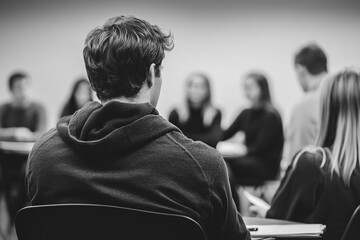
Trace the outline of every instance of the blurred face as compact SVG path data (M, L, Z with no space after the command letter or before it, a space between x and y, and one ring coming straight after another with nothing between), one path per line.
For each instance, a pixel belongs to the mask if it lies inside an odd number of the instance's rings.
M203 104L209 93L208 94L208 90L206 82L201 76L193 76L190 80L188 84L187 93L188 98L191 103L195 105L199 105Z
M295 67L295 72L300 85L301 85L302 88L304 92L306 92L308 91L308 87L306 75L306 69L302 66L298 64L296 64Z
M11 90L13 96L16 102L17 101L22 101L26 100L29 95L29 91L30 83L28 78L24 78L14 82L14 83Z
M244 82L244 89L246 98L253 104L259 103L261 95L261 89L253 78L246 78Z
M82 107L85 104L90 101L91 97L91 93L89 88L90 88L89 84L85 82L81 82L83 83L80 83L75 93L75 99L78 106L78 107Z

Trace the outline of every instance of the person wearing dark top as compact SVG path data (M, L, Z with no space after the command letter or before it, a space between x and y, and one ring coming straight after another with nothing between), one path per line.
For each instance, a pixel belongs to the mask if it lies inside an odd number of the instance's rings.
M222 239L250 240L250 235L232 199L226 167L223 159L214 149L200 142L195 142L184 136L178 128L159 115L156 107L162 84L162 62L165 50L169 51L173 48L172 35L166 35L155 25L131 16L118 16L110 19L102 26L95 29L88 34L83 52L87 72L91 84L101 102L88 103L74 114L60 119L56 127L45 134L35 145L29 157L26 177L27 193L31 205L58 203L88 203L107 204L153 211L185 215L192 218L202 226L209 240Z
M224 133L224 138L225 140L233 136L239 131L243 131L245 135L245 146L247 150L245 155L233 160L229 160L230 166L234 166L233 172L240 176L238 177L250 178L269 179L274 177L277 175L281 158L283 142L282 122L280 117L276 110L272 108L250 108L242 111L241 113L231 125Z
M93 101L92 92L92 90L88 80L83 78L81 78L76 81L73 86L70 96L61 112L60 117L71 115L76 111L82 107L87 103Z
M244 85L246 97L250 100L251 107L243 110L227 130L224 130L223 139L226 140L232 137L238 132L243 132L245 137L244 145L246 150L243 156L228 161L232 171L238 178L250 178L267 179L275 177L277 175L281 158L284 140L283 129L281 118L276 109L272 106L268 84L268 82L264 75L257 73L251 73L246 76Z
M201 73L193 73L188 77L186 87L186 102L184 105L172 110L169 116L169 121L179 128L186 136L194 140L202 141L212 147L216 147L217 143L221 140L221 111L212 105L210 81L206 75Z
M29 76L25 73L21 72L14 72L9 78L8 84L11 95L11 100L5 103L0 106L0 141L35 141L39 136L45 132L46 126L46 117L44 107L40 104L31 100L28 93L30 82ZM24 174L27 157L27 155L19 154L8 154L5 152L0 152L1 173L4 183L4 189L6 204L10 219L9 230L10 232L13 226L15 215L18 210L25 205L24 180Z
M19 141L35 141L39 136L45 132L46 128L46 116L44 108L41 104L33 101L29 98L28 90L30 82L29 78L26 73L16 72L9 77L9 87L11 94L11 101L3 104L0 107L0 140Z
M251 107L243 110L227 130L224 131L223 138L225 140L229 139L239 132L244 132L244 143L238 143L243 145L244 152L240 155L235 157L226 157L225 159L228 165L230 174L230 181L232 185L233 195L237 204L239 200L236 193L236 185L247 184L254 181L272 179L277 176L280 164L284 141L282 121L280 116L276 110L272 105L270 95L267 78L263 75L258 73L250 73L245 78L244 86L246 96L251 103Z
M307 223L324 223L327 227L322 239L329 240L336 240L341 239L347 224L356 208L360 203L360 152L355 149L359 149L360 141L359 131L360 127L360 94L360 68L347 68L327 78L321 89L320 108L320 127L317 138L316 145L307 147L302 150L295 156L274 196L269 211L253 208L261 216L272 218L289 220Z

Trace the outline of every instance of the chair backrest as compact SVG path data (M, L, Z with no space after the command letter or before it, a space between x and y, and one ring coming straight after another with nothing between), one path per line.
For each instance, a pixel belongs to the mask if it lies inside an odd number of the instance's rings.
M115 206L91 204L54 204L52 205L44 205L25 207L18 212L15 223L17 235L19 240L78 240L84 239L89 240L95 239L100 240L125 240L130 239L134 240L141 239L172 240L206 240L206 236L201 226L194 220L188 217L180 215L155 212L129 208Z
M360 205L359 205L354 212L346 228L342 237L342 240L349 240L360 239Z

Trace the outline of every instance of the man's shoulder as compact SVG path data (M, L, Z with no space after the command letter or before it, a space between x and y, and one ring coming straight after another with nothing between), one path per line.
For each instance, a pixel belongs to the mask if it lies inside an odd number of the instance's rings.
M218 151L211 147L200 141L194 141L189 138L178 132L172 132L167 135L171 140L176 145L183 151L194 161L201 167L205 174L205 175L209 175L213 174L217 171L219 167L223 166L225 164L223 158Z
M179 132L172 132L168 134L168 136L173 142L173 143L177 145L185 151L189 152L189 153L195 157L200 158L204 158L213 159L215 160L222 159L221 155L215 149L200 141L195 141L187 137L181 133Z
M298 122L314 121L317 122L319 113L319 97L315 94L307 94L309 95L305 95L303 99L302 99L297 103L293 109L291 117L291 121L293 122L298 120Z
M319 102L320 98L318 92L313 92L305 94L305 96L295 105L294 109L299 111L300 110L304 112L305 111L307 111L311 109L314 109Z
M52 152L50 151L49 150L53 147L55 147L56 143L56 139L58 135L57 130L54 128L52 128L41 136L35 143L31 152L29 156L29 159L31 159L40 152L44 153L48 152Z

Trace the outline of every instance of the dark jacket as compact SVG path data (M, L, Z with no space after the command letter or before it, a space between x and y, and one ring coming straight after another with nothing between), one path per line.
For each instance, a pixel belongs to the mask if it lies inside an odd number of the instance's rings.
M319 152L311 153L306 151L299 159L295 167L291 165L288 169L273 199L271 207L267 214L267 218L272 218L289 220L307 223L319 223L327 225L327 229L322 239L328 240L332 239L335 240L340 239L353 212L360 203L360 174L358 169L353 173L350 183L350 187L346 187L340 177L336 173L331 178L330 165L330 156L327 152L324 166L320 166L323 162L323 155Z
M187 138L173 125L159 115L156 109L149 104L129 104L113 101L104 105L94 102L87 105L71 116L60 119L56 129L52 129L36 143L30 155L26 177L29 200L31 205L55 203L95 203L108 204L171 213L181 214L191 217L202 225L208 235L209 239L249 239L249 235L241 217L237 212L231 196L226 168L222 157L213 149L199 142L195 142Z

